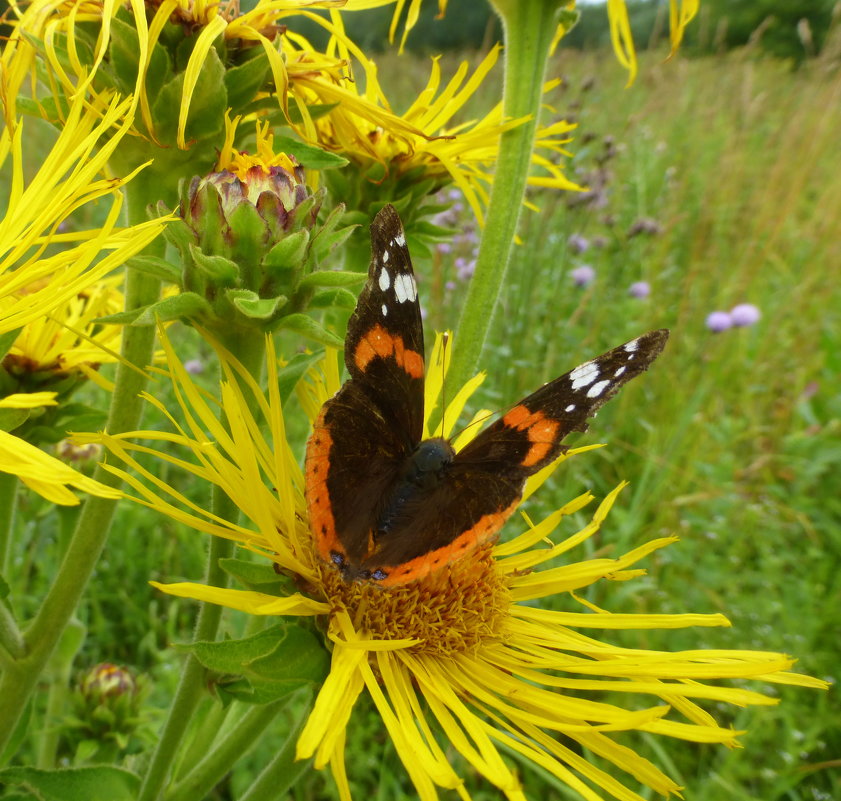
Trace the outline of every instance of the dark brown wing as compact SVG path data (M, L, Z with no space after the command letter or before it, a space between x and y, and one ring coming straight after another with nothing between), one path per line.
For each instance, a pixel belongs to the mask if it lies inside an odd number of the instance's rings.
M423 419L424 353L422 324L417 289L402 224L394 208L386 205L371 225L372 253L368 279L349 322L344 359L351 378L323 407L307 447L306 466L306 494L311 523L321 557L338 563L344 555L357 562L368 552L370 535L383 494L393 482L401 464L421 440Z
M381 584L398 584L418 578L477 546L495 535L521 499L525 479L556 458L566 448L561 441L572 431L586 431L588 419L624 384L647 369L662 350L668 337L668 330L659 330L648 333L583 364L541 388L515 406L457 454L437 485L413 500L415 508L407 509L399 530L394 529L365 568L380 569L388 575Z

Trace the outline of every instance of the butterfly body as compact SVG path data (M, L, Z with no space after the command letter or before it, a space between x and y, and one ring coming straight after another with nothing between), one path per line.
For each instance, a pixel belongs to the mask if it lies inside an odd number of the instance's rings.
M415 281L400 219L392 207L386 205L372 224L372 259L368 278L348 327L344 358L350 378L322 408L306 449L306 495L311 525L320 557L337 567L346 581L361 580L390 588L425 577L493 538L519 503L526 479L566 450L561 440L572 431L585 431L588 418L628 380L644 371L663 348L669 332L652 331L570 371L519 402L457 453L444 438L422 439L424 379L423 331Z

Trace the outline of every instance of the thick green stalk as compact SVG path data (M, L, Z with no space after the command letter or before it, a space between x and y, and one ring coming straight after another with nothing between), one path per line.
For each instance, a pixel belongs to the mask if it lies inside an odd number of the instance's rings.
M14 475L0 472L0 576L6 577L8 573L10 553L15 520L17 487L18 487L18 478Z
M231 769L232 765L255 745L262 733L275 717L286 702L280 701L270 704L252 706L215 748L199 761L185 777L175 785L171 792L165 794L166 801L192 801L196 799L209 797L211 791Z
M74 533L54 581L35 618L24 634L27 650L26 655L5 671L0 679L0 753L9 740L47 662L79 602L104 546L116 506L116 500L91 496L85 502ZM117 368L107 427L111 434L138 428L143 404L138 396L148 382L145 376L121 363ZM155 336L154 327L126 328L123 337L121 353L129 363L143 367L151 362ZM146 205L157 198L154 181L146 170L127 186L129 223L147 220ZM131 270L126 277L126 309L132 309L158 300L160 281ZM107 486L116 487L121 483L117 477L99 467L93 477ZM147 254L162 255L165 247L164 239L159 238L145 249Z
M137 801L155 801L160 795L168 779L179 746L205 689L204 669L195 657L189 655L186 660L175 696L139 793ZM249 331L239 330L222 337L225 346L259 382L265 358L265 341L262 333L255 329ZM219 565L219 560L232 556L234 547L232 542L214 536L210 541L204 584L220 587L227 586L227 575ZM201 603L193 641L211 641L215 639L222 613L222 607L212 604ZM212 514L228 520L237 520L240 511L226 494L214 486L211 501Z
M458 326L448 380L451 386L460 387L474 374L502 289L524 197L540 108L546 63L562 0L491 0L503 21L505 45L504 57L505 71L503 106L505 118L519 118L531 115L531 120L501 135L494 180L474 275L471 281Z
M295 761L295 754L298 737L311 708L311 703L306 703L297 713L294 725L290 726L286 739L275 756L268 764L245 793L240 797L239 801L274 801L285 796L301 775L310 769L310 762L306 760Z

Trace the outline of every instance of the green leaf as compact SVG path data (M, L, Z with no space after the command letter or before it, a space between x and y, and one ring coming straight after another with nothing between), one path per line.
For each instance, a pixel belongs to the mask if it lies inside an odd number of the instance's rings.
M349 163L346 158L312 145L306 144L290 137L275 135L273 147L276 152L284 152L295 157L300 164L308 169L319 170L331 169L344 166Z
M22 329L18 328L13 330L0 334L0 359L2 359L8 352L11 347L14 343Z
M269 320L273 318L277 311L288 302L288 298L282 295L272 298L261 299L254 291L241 289L232 289L226 291L226 296L238 311L250 319L261 320Z
M202 665L218 673L244 676L248 680L318 682L326 675L328 658L323 646L312 633L296 625L280 623L247 638L217 642L200 642L180 647L193 653Z
M139 272L170 283L180 284L181 278L181 273L179 268L162 258L154 256L140 255L128 260L124 265L129 269Z
M266 82L270 67L265 51L261 48L253 48L255 55L240 65L228 68L225 73L224 81L227 92L229 107L237 113L253 99Z
M265 704L281 700L301 688L313 683L302 679L294 680L268 681L238 679L230 682L221 682L217 684L217 690L223 701L230 700L238 700L246 703Z
M309 239L309 231L301 229L279 240L271 249L265 257L263 262L265 267L269 268L274 275L279 271L292 269L300 265L304 260Z
M130 94L134 92L139 69L139 43L136 29L131 24L115 17L111 24L111 33L109 47L110 63L114 70L119 87L124 94ZM172 72L169 56L157 41L151 52L150 63L145 78L146 91L149 97L156 97L161 88L170 77Z
M9 585L6 581L2 575L0 575L0 600L4 600L9 597L10 589Z
M304 374L322 358L322 352L312 354L306 353L299 353L292 357L286 365L278 371L278 384L281 403L285 404Z
M366 280L368 276L367 272L331 271L316 271L305 276L300 283L300 287L343 287L362 283Z
M224 112L227 106L227 94L224 84L225 69L215 49L210 48L201 70L190 101L190 108L185 133L186 140L205 140L217 138L224 125ZM152 114L158 136L164 144L172 145L176 143L178 122L184 85L184 73L180 73L162 87L153 106Z
M348 226L331 233L321 235L314 241L312 250L315 261L320 261L326 257L333 249L342 245L356 230L356 226Z
M342 288L337 288L316 293L310 300L309 307L316 309L335 308L352 310L356 308L357 298L352 292Z
M197 317L210 311L210 306L204 298L195 293L189 292L183 292L175 296L163 299L157 302L138 309L98 318L95 322L137 326L143 326L154 325L158 319L163 322L176 319Z
M231 286L236 283L240 276L239 266L231 260L219 255L207 255L198 247L190 244L189 251L197 267L211 283L217 286Z
M248 589L254 589L274 595L289 590L289 579L275 572L272 566L262 563L233 558L222 558L218 563L221 568Z
M25 422L30 417L31 409L2 408L0 411L0 431L9 432L13 431Z
M22 785L33 792L44 801L134 801L140 786L140 780L135 774L120 768L108 766L98 766L71 769L53 770L44 770L31 767L13 767L0 771L0 782L9 785Z
M295 312L280 319L278 327L296 332L309 339L327 346L342 349L343 341L307 315Z

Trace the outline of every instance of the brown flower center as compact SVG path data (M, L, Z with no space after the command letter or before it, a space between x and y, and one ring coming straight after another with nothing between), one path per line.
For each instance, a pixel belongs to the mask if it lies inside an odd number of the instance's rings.
M358 630L367 632L375 639L393 640L411 638L420 641L411 650L416 653L428 653L443 656L472 651L488 640L498 638L510 603L509 591L491 554L493 546L487 545L426 577L410 584L387 589L369 583L345 582L338 571L321 562L322 586L329 602L344 605Z

